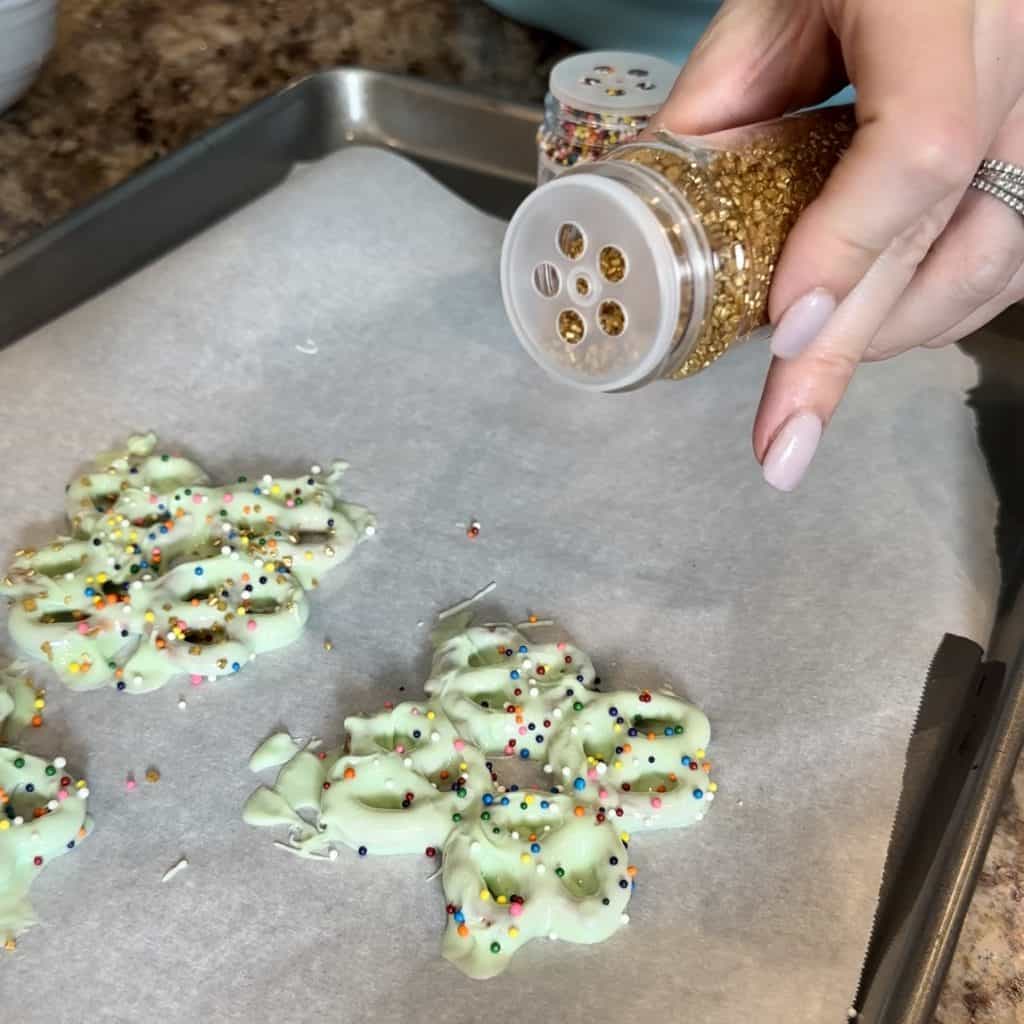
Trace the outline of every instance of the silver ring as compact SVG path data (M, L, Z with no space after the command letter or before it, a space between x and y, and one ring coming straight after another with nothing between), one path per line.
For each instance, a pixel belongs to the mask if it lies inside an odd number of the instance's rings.
M982 161L969 186L1001 201L1024 218L1024 167L1000 160L988 159Z

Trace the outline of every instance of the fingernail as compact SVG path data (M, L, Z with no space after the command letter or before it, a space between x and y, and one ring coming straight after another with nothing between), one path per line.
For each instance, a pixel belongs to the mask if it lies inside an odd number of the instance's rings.
M763 477L769 485L781 491L790 492L798 486L814 456L822 434L822 421L813 413L804 411L794 414L782 427L770 446L763 463Z
M800 354L817 337L836 308L835 298L826 290L819 288L806 294L796 301L787 309L774 329L770 347L773 355L785 359L790 359Z

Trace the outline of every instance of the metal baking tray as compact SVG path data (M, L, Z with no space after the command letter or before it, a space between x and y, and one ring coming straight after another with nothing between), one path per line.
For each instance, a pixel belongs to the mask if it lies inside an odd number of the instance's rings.
M388 147L408 155L453 191L487 212L507 218L533 186L536 160L534 135L541 111L409 78L355 69L316 74L253 106L0 257L0 349L98 293L282 181L297 164L317 160L350 143ZM979 363L980 383L970 397L1000 505L998 540L1003 579L997 625L985 649L961 637L939 637L908 759L875 925L855 1008L864 1024L929 1024L1024 737L1024 681L1018 660L1024 641L1024 599L1018 600L1024 565L1024 483L1017 483L1017 452L1024 441L1024 360L1005 339L1024 339L1024 307L1005 314L981 340L964 348Z

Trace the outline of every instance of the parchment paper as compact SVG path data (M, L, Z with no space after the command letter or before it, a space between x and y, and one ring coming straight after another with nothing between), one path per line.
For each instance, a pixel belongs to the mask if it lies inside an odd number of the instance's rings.
M295 174L286 184L122 285L2 353L2 549L48 540L59 521L64 482L87 458L132 431L150 428L217 474L296 472L339 455L352 461L348 495L378 512L381 532L313 595L310 628L298 646L260 659L234 679L137 697L51 688L47 727L28 738L35 753L63 753L91 779L95 835L42 873L32 895L43 923L0 961L0 997L5 1021L580 1021L823 1022L844 1020L868 938L906 746L930 658L946 630L985 641L998 581L991 533L996 508L964 399L974 366L957 351L921 354L861 370L802 491L783 497L761 483L747 437L768 354L751 344L699 378L620 396L585 395L548 380L522 353L504 319L496 281L502 225L469 208L398 156L353 149ZM438 956L445 901L426 857L342 857L334 864L303 863L272 847L269 834L242 825L240 807L257 780L246 771L247 755L274 728L335 738L344 715L420 694L430 651L424 620L494 578L499 585L481 613L518 621L528 613L557 616L598 662L607 686L675 685L709 713L720 797L696 829L636 836L630 854L640 871L629 927L604 946L533 943L496 981L471 983ZM163 780L125 793L123 777L153 765ZM192 866L164 886L159 877L184 854ZM470 542L464 524L476 517L483 533Z

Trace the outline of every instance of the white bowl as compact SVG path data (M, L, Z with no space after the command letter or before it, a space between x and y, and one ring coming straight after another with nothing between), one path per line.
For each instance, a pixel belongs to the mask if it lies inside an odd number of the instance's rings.
M0 111L11 105L29 88L55 43L58 0L0 0Z

